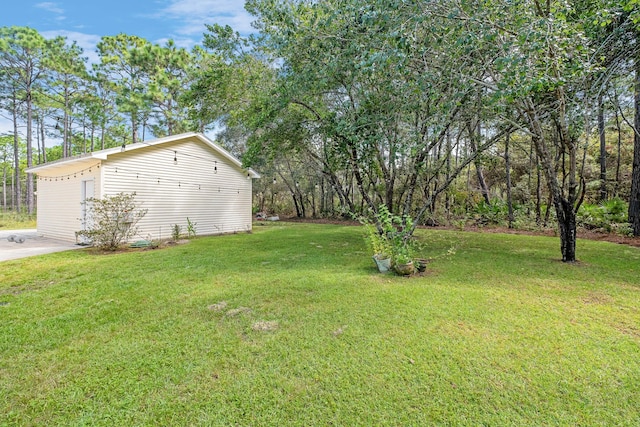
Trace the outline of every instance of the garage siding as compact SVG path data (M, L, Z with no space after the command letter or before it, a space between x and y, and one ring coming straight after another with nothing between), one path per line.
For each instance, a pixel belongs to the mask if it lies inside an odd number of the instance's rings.
M76 241L76 232L81 230L82 226L81 222L82 210L81 200L83 180L94 180L94 196L98 198L101 178L101 169L97 166L101 162L97 161L93 167L86 166L59 168L54 172L44 173L38 176L37 185L37 228L38 234L45 237L74 242Z
M146 216L140 221L137 239L165 239L171 237L173 225L178 224L186 235L187 229L187 218L196 225L196 234L201 235L251 231L252 180L247 178L247 172L224 159L213 149L197 139L189 139L177 142L141 148L129 153L125 152L110 155L103 164L102 171L104 175L103 195L135 192L137 201L140 207L147 210Z

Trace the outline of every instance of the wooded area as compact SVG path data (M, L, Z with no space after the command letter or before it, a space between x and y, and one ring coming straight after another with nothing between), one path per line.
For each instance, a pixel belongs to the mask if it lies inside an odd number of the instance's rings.
M510 227L534 227L556 222L564 261L574 261L577 225L640 235L640 59L639 54L640 17L636 1L477 1L329 0L321 1L249 0L245 6L255 17L256 33L244 38L228 27L209 26L201 45L188 52L170 42L163 47L132 35L105 36L97 46L100 62L89 65L78 45L61 37L47 40L31 28L0 28L0 102L15 131L0 138L4 210L34 212L34 182L23 170L33 164L143 140L148 135L160 136L187 131L220 130L218 141L265 177L254 186L257 211L304 217L334 217L376 212L381 205L420 224L454 223L458 221L503 222Z

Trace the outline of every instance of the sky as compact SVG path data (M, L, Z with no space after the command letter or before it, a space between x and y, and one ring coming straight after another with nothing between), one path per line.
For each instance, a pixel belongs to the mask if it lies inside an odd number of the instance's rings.
M96 46L102 36L115 35L122 33L139 36L153 43L163 44L171 38L177 46L189 49L202 42L205 25L216 23L229 26L244 35L254 32L251 23L253 18L244 10L244 0L73 0L44 1L18 0L4 2L0 8L0 27L9 26L22 26L34 28L46 38L52 38L60 35L77 42L90 62L98 62L98 57L95 51ZM12 133L12 123L0 115L0 134Z
M203 33L206 31L205 24L217 23L230 26L242 34L248 34L252 32L251 22L253 18L244 10L244 0L111 0L103 1L71 0L45 1L19 0L4 2L0 10L0 26L27 26L35 29L48 39L60 35L65 36L71 41L75 40L92 62L96 62L95 47L102 36L123 33L140 36L154 43L164 44L170 38L180 47L190 48L201 42Z

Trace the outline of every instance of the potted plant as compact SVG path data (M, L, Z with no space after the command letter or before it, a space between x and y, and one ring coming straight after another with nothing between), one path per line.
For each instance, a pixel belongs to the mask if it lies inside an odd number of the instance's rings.
M394 269L397 273L401 275L406 276L413 274L415 270L413 262L411 258L403 255L397 257L393 265Z
M392 267L398 274L405 275L409 275L414 272L414 268L412 260L413 242L412 232L413 230L413 224L411 218L407 216L402 217L392 214L385 205L381 205L375 215L375 225L365 219L360 220L365 226L368 242L373 251L373 258L381 272L387 271Z
M392 248L387 236L379 231L376 226L368 222L364 222L366 233L366 239L368 244L372 250L373 254L372 257L377 267L380 272L386 272L390 270L391 266Z
M427 263L428 263L428 259L423 258L419 258L414 260L414 265L416 270L421 273L425 271L426 271Z
M395 271L399 274L405 276L413 274L415 271L412 256L412 242L411 237L399 230L394 237L393 242L393 262L392 264Z

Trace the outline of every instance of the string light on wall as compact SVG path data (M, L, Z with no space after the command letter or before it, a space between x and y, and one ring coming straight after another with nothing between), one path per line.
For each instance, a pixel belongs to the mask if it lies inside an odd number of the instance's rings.
M218 170L217 165L218 161L192 153L181 151L181 155L190 159L195 159L200 160L206 162L214 162L214 173L217 173ZM174 151L174 160L176 158L175 154L178 152L172 148L168 148L160 147L159 150L166 151ZM144 141L138 141L137 144L143 144L147 146L152 147L156 146L156 144L152 144L148 142ZM224 150L219 147L222 151L223 154L226 153L226 155L231 156L230 154L225 152ZM122 145L122 151L126 150L125 149L125 144Z
M121 175L125 178L129 177L133 180L139 180L142 186L144 182L165 185L175 185L183 191L210 191L220 193L224 193L239 194L244 191L248 191L246 186L235 187L237 186L229 187L221 186L216 183L211 182L202 184L201 182L185 182L184 180L172 179L166 176L161 178L154 174L145 174L144 171L132 170L125 168L113 166L105 173L114 173ZM80 170L77 170L68 174L53 176L46 176L38 175L38 180L43 181L66 181L72 178L80 179L91 178L95 175L89 175L89 171L94 171L101 168L100 162ZM251 179L251 173L247 171L247 178ZM87 178L83 175L87 172ZM201 178L206 180L206 176Z
M62 181L69 180L72 178L77 178L79 173L83 177L85 172L93 173L91 172L95 169L99 169L101 164L97 163L79 171L75 171L71 173L62 175L54 176L50 176L38 175L38 180L45 181Z

